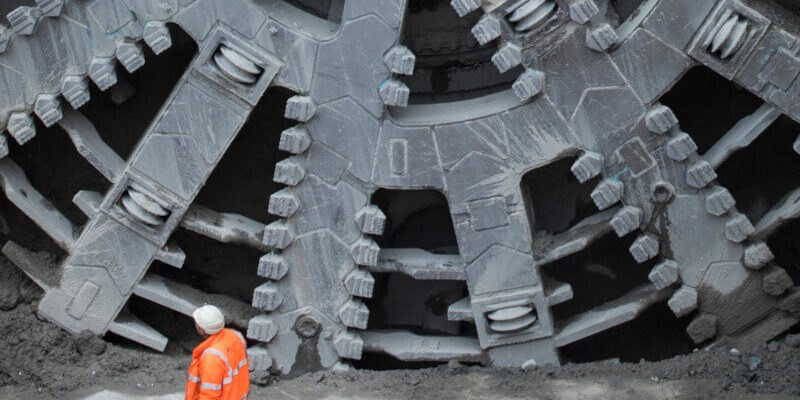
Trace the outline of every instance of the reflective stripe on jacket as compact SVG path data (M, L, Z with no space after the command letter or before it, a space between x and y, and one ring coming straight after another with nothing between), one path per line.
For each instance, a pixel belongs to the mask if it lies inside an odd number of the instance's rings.
M186 389L186 400L246 400L249 392L249 378L248 363L246 355L246 343L244 337L237 331L230 329L224 329L218 333L209 337L195 348L192 355L193 358L189 368Z

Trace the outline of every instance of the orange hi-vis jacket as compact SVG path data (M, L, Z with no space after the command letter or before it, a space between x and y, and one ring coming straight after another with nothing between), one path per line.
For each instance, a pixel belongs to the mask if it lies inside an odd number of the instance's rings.
M192 355L193 359L188 371L188 379L186 389L186 400L247 400L250 384L245 339L239 332L227 328L209 337L195 348Z

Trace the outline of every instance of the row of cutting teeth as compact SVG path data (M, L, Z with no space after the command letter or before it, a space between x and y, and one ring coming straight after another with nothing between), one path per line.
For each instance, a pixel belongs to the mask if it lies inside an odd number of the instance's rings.
M12 33L18 35L24 36L31 35L35 30L36 24L41 18L48 17L60 17L66 0L35 0L36 7L24 6L18 7L10 12L7 16L11 29L0 26L0 53L5 52L12 38Z
M724 235L727 240L743 246L742 264L746 267L753 270L762 270L773 260L774 256L767 244L757 239L747 244L755 232L754 226L746 216L735 209L736 202L732 194L725 188L715 183L717 176L713 166L696 152L698 147L688 134L677 129L677 119L669 108L659 104L647 116L654 121L648 125L655 134L670 133L672 138L666 145L667 156L675 162L688 162L686 184L697 189L705 195L705 209L714 218L725 218ZM793 285L792 279L784 269L777 266L770 266L762 275L762 288L768 295L776 297L784 295ZM697 344L717 336L717 316L701 312L687 327L687 332ZM668 304L677 316L685 316L697 309L699 294L694 288L684 285L669 299ZM669 261L673 264L660 264L662 270L670 269L679 270L677 262Z
M369 235L381 235L384 230L386 217L378 207L373 205L369 205L359 210L355 215L356 222L363 235L352 244L350 250L355 266L346 276L344 280L344 285L351 297L338 310L338 315L343 325L348 326L350 330L339 333L334 340L334 348L339 356L346 359L360 359L363 351L363 340L357 332L357 329L366 329L369 318L369 310L361 298L372 298L375 284L375 279L367 268L377 266L380 247Z
M293 270L291 263L282 253L295 239L289 220L301 207L300 200L292 189L306 177L306 171L298 157L306 152L310 146L311 140L309 133L301 124L285 130L280 135L279 150L294 154L277 163L274 172L273 181L286 185L287 187L271 195L268 204L268 213L281 218L265 226L262 239L263 244L273 250L259 259L257 275L267 280L253 291L252 306L265 312L249 320L247 338L263 343L271 343L282 329L278 318L273 315L283 303L283 294L277 283ZM316 113L316 105L309 96L298 95L290 98L287 102L284 114L286 118L302 122L308 122ZM273 360L267 349L261 346L253 346L248 351L248 357L256 361L253 367L257 371L264 371L272 366ZM242 63L232 55L224 56L222 45L215 56L223 57L238 69L237 63ZM245 84L247 79L240 80L229 77L235 81ZM228 76L224 69L220 66L220 72ZM219 64L226 65L224 61L214 60ZM243 65L253 72L249 65ZM246 68L238 72L247 72Z
M676 162L687 163L686 184L705 193L707 212L713 216L727 218L724 235L727 239L735 243L743 243L755 232L752 223L742 214L734 210L735 200L728 190L713 183L717 176L712 166L696 153L698 147L689 135L679 129L677 116L667 107L659 104L651 108L646 117L646 125L649 131L656 135L669 135L670 139L665 143L665 152L668 158ZM619 237L642 228L643 211L638 207L629 205L621 208L609 222ZM699 306L699 294L695 288L683 284L666 302L676 316L681 317L691 314ZM674 260L664 259L651 270L648 278L659 291L680 282L680 265ZM622 182L612 179L605 179L598 184L591 196L600 210L623 200L624 188ZM584 182L602 173L604 161L602 154L587 152L572 165L572 172L580 182ZM630 248L631 254L638 263L643 263L659 255L660 250L658 237L646 231L634 241ZM687 327L687 333L697 344L716 336L716 316L703 313L695 317ZM745 246L743 254L743 264L750 269L760 269L766 266L774 257L767 244L759 241ZM780 267L770 267L770 271L762 278L774 283L763 287L772 288L766 292L773 296L782 296L792 285L791 277ZM667 202L674 194L674 188L669 185L663 198L654 201Z
M557 12L559 8L555 0L507 0L496 6L492 6L494 14L498 14L504 18L516 31L524 33L533 31L547 23ZM481 7L481 0L452 0L451 5L459 16L463 17Z
M558 10L557 3L551 0L518 0L508 4L499 6L494 10L503 10L499 17L497 11L490 12L484 15L471 30L472 34L480 45L485 45L502 37L503 26L502 17L519 32L528 32L540 27L553 18ZM512 86L513 93L522 101L526 101L536 96L543 90L545 82L545 76L543 72L537 69L527 68L517 79ZM505 41L491 58L492 62L500 73L504 73L522 64L523 58L523 51L520 45L512 41ZM480 8L480 0L452 0L451 5L461 17Z
M344 285L351 298L338 308L338 316L342 324L351 329L336 333L332 343L338 356L344 359L360 359L363 353L364 343L356 329L366 329L369 318L369 310L361 299L372 297L376 280L366 268L377 266L380 249L378 245L369 235L383 235L386 218L382 211L375 205L367 205L354 215L362 236L351 245L349 250L356 266L344 277ZM413 74L416 57L406 46L396 45L384 54L384 62L391 74L408 75ZM391 76L379 85L378 91L384 105L404 107L408 104L410 89L403 83Z
M333 338L333 346L338 356L344 359L361 359L365 343L356 330L366 329L369 318L369 309L361 299L372 297L376 280L366 268L377 266L380 249L378 245L369 235L383 235L386 218L382 211L375 205L367 205L356 213L354 217L362 235L349 247L355 266L344 278L344 286L351 298L338 308L337 313L340 321L348 330L337 332ZM416 57L406 46L396 45L386 52L383 60L391 74L404 75L413 75ZM378 88L379 96L385 106L405 107L408 103L410 90L403 82L390 76Z
M30 35L34 32L38 20L43 17L60 17L64 4L64 0L36 0L36 7L21 6L11 11L7 16L10 25L10 29L0 24L0 53L4 53L7 49L12 38L12 34L25 36ZM8 123L10 127L13 122L14 131L10 133L19 144L24 144L35 136L35 129L33 119L25 113L16 113L11 115ZM53 95L46 95L47 97L40 96L36 100L37 108L41 111L37 113L44 121L59 120L61 112L60 108L51 104L57 101ZM7 156L9 152L8 142L5 136L0 133L0 158Z
M506 0L498 5L494 5L476 24L471 31L480 45L485 45L503 36L503 20L518 33L529 33L537 30L558 17L558 4L552 0ZM492 57L492 61L500 73L504 73L522 64L523 60L523 50L516 37L508 37ZM586 37L587 46L596 51L607 51L619 40L616 31L609 23L598 23L587 28ZM544 87L544 74L536 69L528 68L513 85L513 91L523 102L535 97ZM594 0L577 0L570 5L569 12L570 19L581 24L589 23L601 12ZM462 17L482 7L480 0L452 0L451 4L459 16Z
M40 93L35 98L32 111L42 122L45 127L53 126L63 118L63 111L59 95L74 109L80 108L90 100L90 92L86 77L82 75L66 75L61 80L60 93ZM144 65L145 59L141 45L136 42L125 40L117 43L115 58L107 57L93 57L88 62L86 75L93 81L100 90L104 91L115 85L118 79L115 69L115 62L119 61L128 72L133 73ZM9 19L12 23L12 29L19 34L32 34L37 15L56 16L60 15L64 1L44 0L37 0L38 8L21 7L9 13ZM28 111L18 111L10 114L6 128L9 135L22 145L34 138L37 133L33 118ZM167 27L163 22L151 21L144 24L142 40L158 55L172 46L172 41ZM8 154L8 145L6 137L0 133L0 159ZM7 39L0 43L0 49L4 50Z
M266 246L276 250L260 258L258 275L269 280L255 289L252 306L272 313L276 311L283 302L282 292L275 283L291 271L291 264L280 252L290 246L295 237L289 221L302 205L293 188L304 180L307 173L299 156L308 150L312 141L308 131L302 124L311 120L317 112L317 105L309 95L296 95L287 100L284 116L301 123L282 132L278 148L294 155L276 163L273 180L288 187L271 195L267 212L282 218L265 227L263 242ZM366 329L369 311L359 297L371 298L374 285L374 277L363 267L376 265L379 249L376 243L368 237L362 237L352 245L351 252L358 266L345 277L344 284L352 298L339 307L338 316L344 326L357 329ZM221 73L234 81L244 84L253 83L259 71L247 60L223 44L213 58ZM391 73L409 75L414 71L415 55L406 46L395 46L385 54L384 61ZM345 330L336 333L332 339L334 347L340 357L347 359L360 359L363 349L363 341L356 332ZM248 330L248 338L269 344L282 328L272 315L265 314L251 319ZM404 83L390 77L379 86L378 93L386 106L407 106L410 91ZM385 216L375 206L368 206L357 213L356 218L364 235L382 233ZM271 362L266 349L260 349L262 364Z
M714 217L726 218L724 233L726 239L734 243L744 243L754 232L754 227L747 217L734 209L735 200L728 190L714 183L718 176L709 162L697 154L698 147L689 135L678 128L678 119L667 106L657 105L647 113L647 128L656 135L669 135L671 139L665 144L667 157L676 162L687 163L686 184L704 194L706 211ZM667 303L676 316L681 317L691 314L698 308L700 295L695 288L683 284L670 298ZM699 343L715 337L717 333L717 316L705 313L693 317L686 330L692 340ZM675 260L664 260L651 271L650 278L658 290L680 281L680 266ZM772 260L773 255L766 243L758 242L744 247L743 264L749 269L761 269ZM764 290L770 295L780 297L792 284L791 279L785 271L778 267L772 267L773 276L777 275L785 283L779 291ZM764 274L763 279L771 279L771 274ZM765 288L777 285L764 285Z
M633 205L625 205L619 209L609 223L619 238L643 229L644 210ZM598 209L603 210L623 201L625 188L623 182L615 178L605 178L599 182L590 195ZM579 182L583 183L602 174L605 163L604 155L592 152L586 152L573 163L571 169L573 174ZM648 112L645 123L652 134L663 135L677 129L677 119L670 109L664 106L658 105ZM660 244L657 236L645 230L633 242L628 250L637 263L643 263L660 255ZM674 260L664 260L651 270L648 278L659 291L679 282L679 266ZM685 286L673 294L667 303L677 316L687 315L697 307L697 293L694 289ZM678 132L670 143L678 141L683 144L680 149L668 150L670 157L678 161L682 161L689 157L687 153L693 152L698 148L691 139L687 143L685 133ZM668 187L662 199L653 199L653 201L667 202L674 194L674 188ZM668 144L668 149L672 147Z
M679 162L685 161L698 150L696 145L687 134L679 131L677 118L667 106L656 105L646 115L646 125L649 131L656 135L669 135L673 138L666 143L667 155L673 160ZM609 223L618 236L622 237L634 231L642 229L643 219L643 211L638 207L630 205L621 208ZM597 206L602 209L623 200L624 188L622 181L607 178L600 182L591 195ZM677 261L665 259L654 267L648 276L653 285L660 291L680 281L680 269ZM660 255L660 244L657 236L645 231L635 239L629 250L634 259L641 264ZM698 293L694 288L684 285L671 296L667 303L675 315L681 317L689 314L698 307ZM590 177L599 175L603 160L602 154L586 153L573 166L573 171L578 179L584 181ZM688 167L687 184L692 187L701 188L708 184L717 175L699 174L696 180L690 170L703 168ZM652 200L662 202L669 201L674 195L674 188L670 187L664 189L667 193L663 194L663 198ZM695 341L699 342L706 339L692 337Z
M605 210L622 201L624 196L624 183L616 178L605 178L596 185L590 196L599 210ZM642 228L644 211L638 207L629 205L620 208L609 222L610 225L619 238ZM587 151L574 162L571 168L573 174L579 182L584 183L600 175L603 171L605 159L602 154ZM634 259L639 263L643 263L659 254L659 243L657 237L649 233L644 233L634 241L629 250Z
M390 49L384 56L384 62L392 74L405 75L413 75L416 57L406 46L398 45ZM396 106L403 107L407 106L410 94L410 90L406 84L401 81L390 76L390 77L381 83L378 89L380 98L385 106Z

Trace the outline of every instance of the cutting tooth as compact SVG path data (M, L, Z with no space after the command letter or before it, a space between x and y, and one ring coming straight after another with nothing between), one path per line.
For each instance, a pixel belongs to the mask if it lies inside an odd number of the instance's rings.
M652 132L658 134L662 134L667 132L678 124L678 120L673 111L669 107L659 104L652 108L646 115L646 127Z
M647 277L653 284L656 289L662 290L677 282L679 278L679 266L677 262L673 260L665 260L653 268Z
M18 144L23 145L32 139L36 134L36 129L32 117L26 113L16 112L10 115L7 127L9 134L16 140Z
M272 194L270 197L268 205L268 212L273 215L279 216L285 218L291 217L299 209L300 205L299 200L295 194L290 189L284 189Z
M251 319L248 324L247 337L251 339L266 343L272 341L279 331L278 323L271 316L265 315L259 315Z
M172 41L171 36L167 27L163 22L157 21L151 21L146 24L143 30L143 38L145 42L152 50L156 55L160 54L172 46Z
M717 178L717 174L711 165L704 160L699 160L692 164L687 170L687 174L686 181L689 186L699 189L706 186Z
M89 65L88 74L90 78L98 87L102 91L109 89L117 83L117 75L115 69L114 59L106 57L97 57L92 59Z
M772 296L782 296L786 291L794 286L791 276L782 268L774 266L772 266L762 275L762 289L768 294Z
M61 15L63 8L64 4L64 0L36 0L35 2L37 6L41 11L43 16L50 17L57 17Z
M90 100L90 94L88 86L85 79L81 76L68 76L64 78L61 89L61 94L74 109L78 109Z
M289 119L305 122L311 119L316 112L316 105L311 97L298 95L299 96L294 96L288 99L285 110L285 117Z
M694 288L687 286L683 286L671 296L667 303L669 307L677 317L682 317L688 315L697 308L698 302L698 296L697 292Z
M132 73L142 67L145 63L144 53L140 44L126 41L125 41L118 44L116 51L116 57L128 72Z
M747 21L742 20L737 23L728 37L725 41L725 44L719 56L723 59L727 59L736 53L745 41L747 37L748 25Z
M603 210L620 201L623 194L623 182L613 179L603 179L595 188L590 195L599 210Z
M738 21L738 15L733 15L723 24L715 36L712 42L710 51L714 53L720 50L721 46L723 45L734 29Z
M578 0L570 5L569 12L571 19L577 23L584 24L599 13L599 8L593 0Z
M391 72L398 74L409 75L413 74L416 58L412 51L405 46L395 46L387 52L384 58L384 61L389 68Z
M392 79L388 79L379 85L379 94L385 106L394 106L403 107L407 106L410 94L410 90L406 84L398 80Z
M275 182L284 184L288 186L294 186L300 183L304 178L306 174L306 170L298 160L292 158L288 158L276 163L274 171L273 181Z
M4 26L5 25L0 24L0 53L4 53L7 49L10 41L12 31Z
M263 244L268 247L278 249L284 249L288 247L293 240L293 234L290 227L284 221L280 220L271 223L265 227L263 235Z
M361 238L355 242L351 248L351 253L356 263L356 264L366 266L377 266L380 248L374 240L367 238Z
M531 314L521 318L517 319L508 321L493 321L489 323L489 327L492 331L502 333L511 333L520 331L525 329L529 327L535 323L537 319L536 315Z
M716 216L721 216L727 212L737 203L729 191L723 187L717 187L706 196L705 204L707 212Z
M374 290L375 280L373 276L367 271L357 267L349 273L345 279L345 286L351 295L366 298L371 298Z
M512 89L517 97L522 101L526 101L538 95L544 88L545 80L545 76L543 72L538 70L528 69L523 73L522 73L512 85Z
M290 271L290 263L286 258L278 254L271 253L260 257L257 274L262 277L273 280L280 280Z
M333 344L334 344L334 348L339 357L349 359L361 359L364 343L361 337L357 333L344 331L339 333L334 339Z
M5 135L1 132L0 133L0 159L4 158L4 157L8 156L9 152L9 148L8 141Z
M641 208L633 206L625 206L611 219L610 224L614 230L618 237L622 237L640 228L643 215Z
M774 259L774 255L767 244L763 242L759 242L750 245L745 248L743 259L745 266L752 269L761 269L768 263Z
M718 322L717 317L709 314L702 314L698 316L687 326L686 331L690 338L696 343L701 343L716 336Z
M697 151L698 147L692 138L686 132L680 132L672 139L667 143L666 148L668 157L675 161L685 161L689 156Z
M339 308L338 314L343 324L349 327L362 329L366 329L369 316L369 311L366 305L359 300L355 299L349 300Z
M501 33L502 33L501 22L499 18L493 14L486 14L481 18L471 30L471 32L480 45L484 45L500 37Z
M269 311L274 311L280 306L283 301L283 297L280 291L276 285L270 282L268 282L257 287L254 292L252 303L253 307Z
M63 115L60 103L56 95L48 94L42 94L37 96L34 107L34 112L40 119L45 126L46 127L50 127L63 118Z
M738 243L742 242L755 232L755 228L754 227L747 217L743 214L735 213L725 225L724 229L726 238L731 241Z
M355 215L355 218L363 234L379 235L383 234L386 220L386 216L380 208L375 205L369 205L359 210Z
M455 10L459 17L463 17L472 12L480 8L481 4L480 0L450 0L451 7Z
M587 32L586 41L589 48L598 51L606 51L617 42L618 36L615 29L609 23L604 23L596 28Z
M503 73L519 65L522 60L522 54L521 49L518 45L511 43L506 43L490 58L500 73Z
M657 237L651 234L645 234L638 237L632 244L629 249L630 252L636 261L641 264L657 256L659 252L659 242Z
M260 346L254 346L247 349L246 353L249 366L252 371L258 373L263 373L273 366L273 360L268 350Z
M41 11L37 8L26 6L19 6L8 14L7 18L13 31L19 35L31 35L34 31L36 22L39 16L41 16Z
M576 178L580 183L584 183L600 174L604 164L604 157L600 154L592 152L586 152L576 160L571 167L571 171Z
M310 145L311 141L310 135L306 129L298 126L294 126L283 131L280 138L279 145L279 149L294 154L300 154L306 151Z

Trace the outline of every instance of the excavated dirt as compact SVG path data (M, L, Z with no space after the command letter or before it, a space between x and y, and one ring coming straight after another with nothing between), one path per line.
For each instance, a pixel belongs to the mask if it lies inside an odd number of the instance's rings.
M268 379L265 386L254 386L252 398L287 399L326 398L388 399L393 398L435 399L524 398L556 399L607 398L623 399L654 398L800 398L800 335L789 335L779 340L753 349L732 349L722 345L657 362L617 363L613 361L540 367L526 371L462 366L456 363L427 369L385 371L316 372L290 380ZM155 353L116 339L104 341L91 335L73 336L36 317L35 310L41 291L4 259L0 260L0 399L50 399L79 398L102 389L112 388L123 392L141 394L172 393L182 390L191 349L201 338L185 337L171 342L164 354Z

